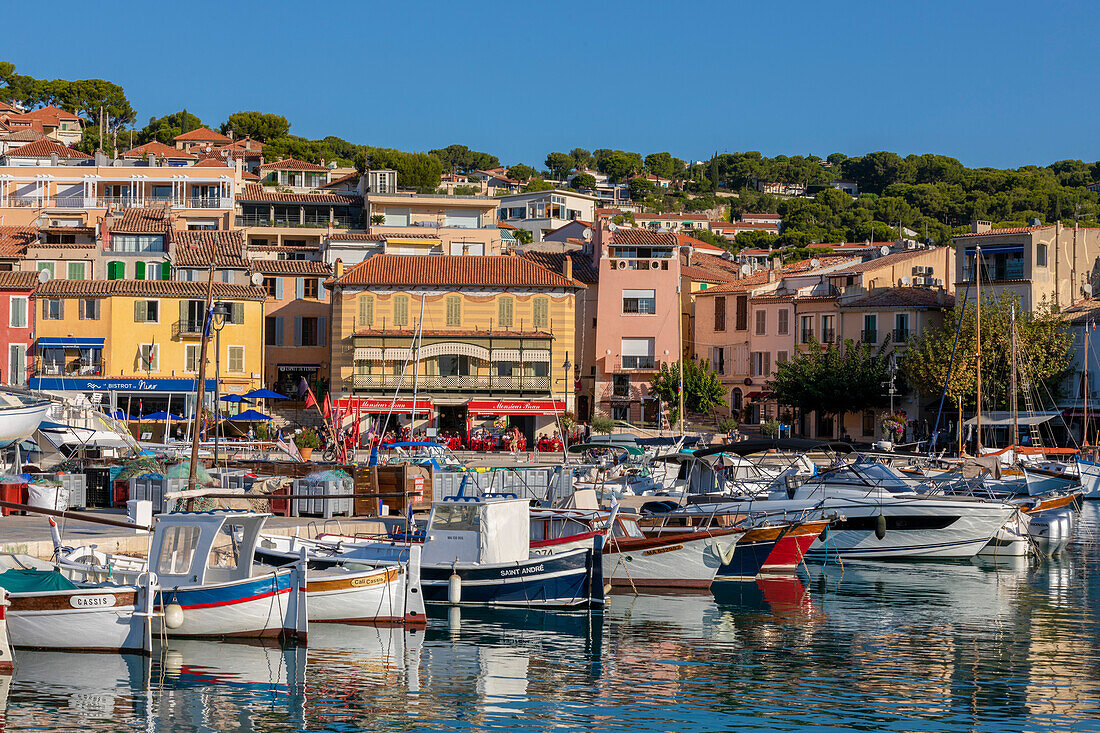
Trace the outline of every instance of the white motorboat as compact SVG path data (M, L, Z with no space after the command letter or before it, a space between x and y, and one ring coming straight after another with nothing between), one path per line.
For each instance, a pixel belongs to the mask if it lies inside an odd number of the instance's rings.
M683 511L702 513L753 513L786 518L813 518L838 517L806 553L807 559L857 558L880 559L966 559L977 555L1020 509L1012 504L970 496L930 496L917 492L910 479L883 465L854 463L835 466L801 483L793 482L762 497L690 505Z
M0 391L0 448L8 447L31 437L45 418L52 403L48 400L7 391Z

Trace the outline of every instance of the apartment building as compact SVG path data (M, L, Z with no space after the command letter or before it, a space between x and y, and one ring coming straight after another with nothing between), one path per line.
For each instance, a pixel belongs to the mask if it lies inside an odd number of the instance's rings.
M193 413L207 290L207 283L152 280L71 280L55 279L37 287L33 372L27 383L31 388L53 391L69 397L83 397L135 415L164 410L186 417ZM226 304L227 316L215 320L216 338L210 342L207 390L214 390L215 370L219 374L222 393L243 393L262 386L264 289L255 287L213 283L213 298Z
M0 383L19 386L26 385L31 368L31 360L35 323L35 309L34 290L38 283L37 275L33 272L17 271L0 272L0 325L0 352L4 359L0 375Z
M329 380L329 321L331 308L324 282L332 275L332 267L318 259L294 260L265 258L252 260L251 267L263 275L263 287L268 297L264 304L265 386L284 395L295 395L302 378L318 393Z
M505 195L497 197L499 221L531 232L534 242L541 242L546 235L572 221L579 220L590 222L594 221L595 208L601 203L596 197L568 189L552 189L552 190Z
M709 230L708 217L704 214L682 213L634 213L634 219L637 226L656 230L661 229L674 232L684 232L689 233L696 230Z
M1060 223L1044 225L1036 222L1026 227L993 229L988 222L975 222L972 232L954 237L956 269L958 276L955 287L962 298L975 299L976 264L980 266L982 295L986 296L1009 292L1018 296L1022 310L1035 310L1045 307L1064 308L1084 298L1088 298L1100 288L1100 229L1064 226Z
M52 105L43 107L21 113L10 110L0 111L0 122L14 132L31 131L43 134L48 138L64 146L72 146L80 142L83 133L81 117Z
M594 330L595 346L593 403L594 414L634 422L657 423L660 406L649 394L649 382L662 363L677 362L681 348L681 264L678 241L675 234L644 229L602 225L595 230L595 257L600 289Z
M425 251L450 255L469 255L476 256L500 254L502 237L496 221L497 199L480 195L460 196L408 193L394 191L387 193L367 192L365 199L369 222L369 233L383 238L387 245L387 251L397 254L417 254Z
M339 262L327 286L332 287L332 335L330 353L332 391L365 413L386 414L393 403L401 425L431 426L461 433L502 420L522 431L530 441L556 429L558 416L573 409L573 366L564 367L575 355L575 292L584 288L580 282L542 267L533 260L516 256L418 256L379 254L345 270Z
M262 184L284 188L289 188L292 192L307 193L325 187L330 181L330 169L324 166L289 158L269 163L263 163L257 167L257 172L261 179Z
M248 247L283 247L306 248L319 252L323 238L332 233L343 233L366 230L363 198L357 194L335 193L307 193L282 191L252 183L244 184L236 200L237 210L235 224L242 232Z

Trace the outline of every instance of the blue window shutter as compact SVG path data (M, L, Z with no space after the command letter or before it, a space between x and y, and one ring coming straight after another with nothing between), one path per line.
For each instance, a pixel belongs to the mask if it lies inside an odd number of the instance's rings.
M303 329L301 316L294 316L294 328L295 332L294 339L294 346L302 346L302 341Z
M276 298L281 300L283 297L283 277L276 277Z
M279 346L283 346L283 340L284 318L281 316L275 316L275 328L276 332L275 337L275 345Z
M326 346L326 339L327 335L326 330L326 324L327 320L326 317L318 317L318 346Z
M325 289L323 283L323 279L318 279L317 284L317 296L318 300L323 301L325 300Z
M295 298L300 299L304 298L304 279L300 278L295 278Z

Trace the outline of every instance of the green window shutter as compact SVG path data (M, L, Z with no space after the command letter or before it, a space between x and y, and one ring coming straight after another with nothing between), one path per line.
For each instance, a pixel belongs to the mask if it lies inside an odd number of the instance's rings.
M361 294L358 301L359 309L359 326L370 326L373 322L373 298L371 295Z
M448 296L446 303L446 325L457 327L461 325L461 300L459 296Z
M139 300L134 302L135 310L134 319L135 323L141 323L147 321L147 301Z
M145 280L146 266L145 262L137 261L135 265L134 279L139 280Z
M394 326L408 326L408 298L404 295L396 295L394 301Z
M548 299L544 297L536 297L533 302L533 324L536 329L547 329L549 320L548 307Z
M511 328L513 323L513 299L510 297L501 297L498 303L498 316L499 326L503 328Z
M171 263L168 261L163 261L161 264L161 280L167 281L171 279Z

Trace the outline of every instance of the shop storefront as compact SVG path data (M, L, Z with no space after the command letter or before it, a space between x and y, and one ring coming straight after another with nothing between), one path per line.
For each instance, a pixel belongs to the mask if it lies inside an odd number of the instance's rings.
M525 436L528 445L534 445L540 435L551 435L558 430L560 417L566 410L565 402L553 400L470 400L467 404L467 434L479 429L494 431L510 430L516 428Z
M319 364L277 364L276 369L276 380L272 387L273 391L292 398L297 395L300 383L303 378L312 390L319 396L323 392L320 388L321 368Z
M334 400L333 408L344 417L345 425L354 422L354 415L359 414L363 423L360 429L362 435L367 435L370 431L381 432L385 423L385 429L396 433L407 426L410 433L431 428L435 423L434 405L430 398L407 399L342 397Z

